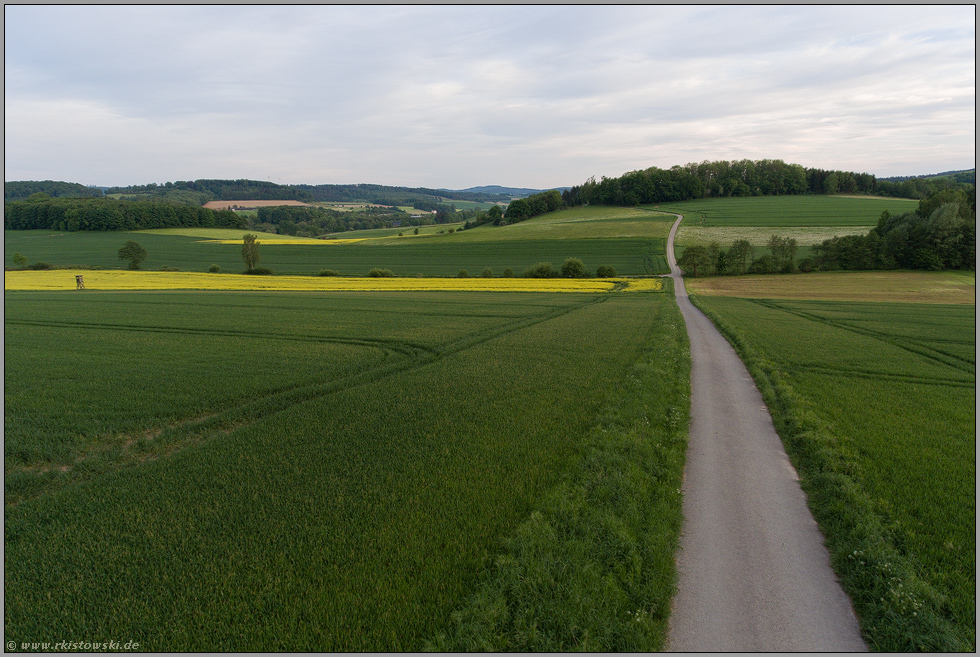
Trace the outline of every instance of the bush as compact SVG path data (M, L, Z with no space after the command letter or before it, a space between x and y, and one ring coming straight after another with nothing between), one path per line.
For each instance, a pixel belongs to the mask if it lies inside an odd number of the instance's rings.
M814 271L816 268L815 262L813 258L805 258L799 262L799 269L801 272L808 273Z
M385 277L393 277L394 275L392 271L388 269L378 268L372 268L368 273L368 277L378 277L376 278Z
M569 278L579 278L589 275L582 260L578 258L567 258L562 265L561 272L562 277Z
M487 267L481 272L481 277L486 278L492 278L493 276L493 272L491 268Z
M250 275L273 275L274 272L270 269L265 267L255 267L246 271L243 273Z
M13 256L13 263L18 267L22 269L26 267L28 263L28 259L17 251Z
M463 269L462 269L457 273L456 277L459 278L467 278L469 277L468 272L467 270Z
M597 267L596 274L597 277L615 277L617 273L613 266L600 265L602 266Z
M514 277L514 273L512 269L510 268L506 268L503 273L503 277L509 278Z
M180 271L180 269L175 267L164 265L159 268L159 271L171 272Z
M27 266L26 268L32 270L48 270L52 267L50 264L42 262L37 262Z
M557 276L558 274L549 262L540 262L525 270L522 275L523 277L532 278L548 278Z
M219 273L221 269L219 265L215 264L213 264L209 267L208 272L213 273Z
M753 261L749 268L747 273L752 274L768 274L776 272L776 265L774 259L769 255L764 255Z
M317 274L320 276L339 276L341 275L339 271L331 269L323 269Z

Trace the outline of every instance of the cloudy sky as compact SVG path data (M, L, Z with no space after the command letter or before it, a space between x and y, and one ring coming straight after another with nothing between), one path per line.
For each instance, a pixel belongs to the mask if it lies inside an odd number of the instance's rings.
M769 6L427 6L5 6L5 180L62 180L105 186L206 178L247 178L286 183L359 183L458 188L489 184L542 188L578 184L589 178L703 160L774 158L809 166L869 172L880 176L921 174L975 167L975 9L972 5L827 7Z

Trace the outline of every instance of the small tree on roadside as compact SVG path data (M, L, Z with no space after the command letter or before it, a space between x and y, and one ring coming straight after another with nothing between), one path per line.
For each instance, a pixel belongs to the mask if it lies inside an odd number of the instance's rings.
M118 259L130 262L128 268L132 270L136 270L140 268L140 264L147 258L147 251L137 242L130 240L125 243L118 251Z
M20 253L16 252L12 258L14 265L20 268L25 268L28 263L28 259Z
M244 234L243 239L242 256L247 270L251 270L255 268L259 261L258 243L256 240L257 236L253 234Z

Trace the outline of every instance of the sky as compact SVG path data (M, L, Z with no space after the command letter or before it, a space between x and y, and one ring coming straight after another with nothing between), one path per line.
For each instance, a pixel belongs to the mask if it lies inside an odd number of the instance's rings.
M778 159L811 167L872 173L880 177L925 174L976 167L976 12L974 5L753 6L466 6L253 6L5 6L5 180L57 180L109 186L210 178L265 180L284 184L365 183L459 189L490 184L541 189L574 185L635 170L713 160Z

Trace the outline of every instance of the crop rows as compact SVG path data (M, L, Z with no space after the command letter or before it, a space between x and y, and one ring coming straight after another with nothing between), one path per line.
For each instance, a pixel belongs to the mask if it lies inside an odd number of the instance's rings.
M712 198L678 203L664 204L660 209L684 214L691 225L712 226L816 227L821 226L875 226L881 214L886 209L892 214L900 214L916 209L918 202L905 199L887 198L801 195L797 196L772 196L737 198Z
M260 264L279 274L315 274L324 269L334 269L347 276L362 276L375 267L390 269L398 276L428 276L451 277L466 268L474 277L488 267L499 277L509 268L518 273L538 262L546 261L558 266L568 257L581 258L591 271L601 265L613 266L620 275L660 274L669 271L662 262L655 262L653 271L647 256L663 252L663 238L560 238L552 234L536 239L518 235L515 239L467 237L466 233L477 233L494 227L482 227L463 233L371 240L337 245L263 243L260 235ZM5 262L11 265L14 253L19 252L32 263L39 262L62 266L79 265L107 268L120 267L116 252L127 240L134 239L149 253L142 268L153 270L166 266L186 271L202 272L217 264L223 272L242 272L244 268L240 245L209 243L198 238L182 235L118 232L96 232L8 231L5 236ZM497 228L502 232L520 225ZM551 232L568 232L559 226ZM569 224L573 232L578 224Z
M8 293L6 337L8 403L5 409L7 490L5 573L7 640L51 634L127 636L151 650L416 650L440 631L479 578L500 544L582 454L585 431L650 334L664 295L357 294L149 293ZM149 457L127 459L125 445L90 464L92 446L117 441L122 433L137 439ZM54 464L49 484L10 497L11 474L40 477L45 463ZM74 398L60 417L50 413L61 400ZM43 436L56 436L55 445L41 445Z

